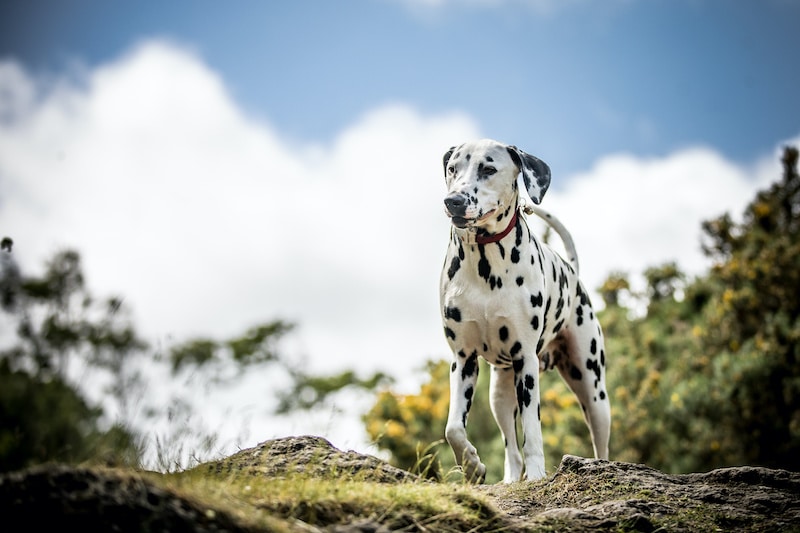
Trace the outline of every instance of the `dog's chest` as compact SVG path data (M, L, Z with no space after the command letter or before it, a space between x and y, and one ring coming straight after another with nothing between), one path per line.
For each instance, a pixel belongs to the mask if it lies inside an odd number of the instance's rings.
M464 244L457 240L452 240L442 274L441 301L445 322L445 331L453 348L468 354L476 352L495 365L508 366L521 345L534 343L539 339L534 326L543 322L542 292L546 283L541 265L541 255L535 246L510 240L505 246L495 243L484 245Z
M542 347L552 341L569 319L572 307L571 287L577 283L576 274L552 249L539 243L528 235L528 239L506 239L501 242L482 245L466 244L454 237L451 241L441 278L441 301L446 335L451 346L456 353L462 352L468 355L475 352L497 366L508 366L519 353L538 353Z

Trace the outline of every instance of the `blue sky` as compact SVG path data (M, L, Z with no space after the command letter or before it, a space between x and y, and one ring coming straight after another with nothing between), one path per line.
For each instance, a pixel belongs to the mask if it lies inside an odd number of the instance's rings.
M142 2L6 0L0 4L0 235L14 238L14 255L24 272L35 272L57 249L74 248L80 251L90 288L97 296L122 295L141 334L160 350L193 336L232 337L261 322L280 317L298 324L282 350L300 364L322 373L352 368L393 373L402 392L418 391L426 360L450 357L439 318L438 283L450 226L441 204L445 191L440 157L451 146L476 137L490 137L516 145L550 164L554 180L542 204L568 226L577 246L584 283L594 294L610 271L626 272L638 288L644 268L675 260L688 274L701 274L710 265L700 250L700 222L728 211L737 217L757 190L780 177L779 150L784 143L800 144L796 31L800 2L785 0L528 0L196 1ZM269 415L271 391L284 378L271 372L247 376L222 398L197 395L209 425L225 433L230 450L286 434L316 433L329 437L335 445L373 452L358 419L371 399L347 397L331 410L280 421ZM172 391L156 387L147 396L167 402Z
M283 134L301 141L327 141L356 117L383 103L406 102L426 112L464 110L476 119L485 135L523 146L547 159L558 176L586 168L602 154L624 151L640 155L660 155L689 145L709 145L735 161L747 161L767 151L776 141L795 134L800 123L800 105L795 101L800 78L796 64L796 21L800 15L800 3L785 0L745 1L740 0L542 1L458 1L390 0L265 2L237 1L108 2L79 0L66 2L4 1L0 23L0 57L15 57L41 74L57 70L77 60L92 66L110 60L146 37L165 37L190 47L224 77L234 98L251 113L273 123Z

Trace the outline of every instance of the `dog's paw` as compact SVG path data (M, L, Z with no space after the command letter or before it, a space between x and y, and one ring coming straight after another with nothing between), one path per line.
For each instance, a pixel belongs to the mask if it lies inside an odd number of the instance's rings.
M538 463L533 465L527 465L525 473L525 479L529 481L535 481L543 479L546 477L546 473L545 468L543 463L538 465Z
M486 467L480 460L477 452L474 447L470 446L466 451L464 455L464 460L462 465L462 469L466 480L471 483L475 483L479 484L485 481Z
M486 468L484 464L479 462L475 465L464 465L463 470L465 478L469 483L482 484L485 480Z

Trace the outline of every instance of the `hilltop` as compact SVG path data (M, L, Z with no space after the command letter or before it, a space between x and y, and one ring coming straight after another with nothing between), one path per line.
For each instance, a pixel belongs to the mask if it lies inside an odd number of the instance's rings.
M427 481L371 456L339 450L321 437L290 437L266 442L180 473L164 474L94 466L44 465L0 476L0 512L7 524L17 524L19 530L55 524L66 529L132 531L290 531L294 532L489 531L527 532L532 531L800 531L800 473L755 467L735 467L694 474L669 475L642 465L565 456L553 476L540 482L475 486Z

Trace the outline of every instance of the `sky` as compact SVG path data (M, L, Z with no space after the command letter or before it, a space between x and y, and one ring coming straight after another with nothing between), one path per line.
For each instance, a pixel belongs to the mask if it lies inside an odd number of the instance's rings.
M320 374L354 367L364 375L378 370L393 373L402 392L414 392L424 378L424 361L449 357L439 318L437 289L449 231L442 203L445 190L440 156L451 146L482 136L513 144L550 164L553 183L542 204L570 228L578 249L584 283L595 290L612 270L637 278L646 267L673 260L692 275L709 267L700 250L700 222L727 212L737 216L756 192L781 176L778 155L784 144L800 144L796 29L800 3L787 0L374 0L277 2L188 0L141 2L7 0L0 4L0 234L14 238L14 253L23 271L36 273L54 252L69 247L80 251L90 288L96 295L123 295L140 332L155 346L168 346L194 336L231 337L256 324L278 318L297 323L282 349ZM357 415L371 400L346 396L338 411L278 421L267 412L281 378L267 371L248 376L222 399L197 398L210 419L248 427L248 437L235 443L241 447L284 434L321 433L341 448L370 449Z

